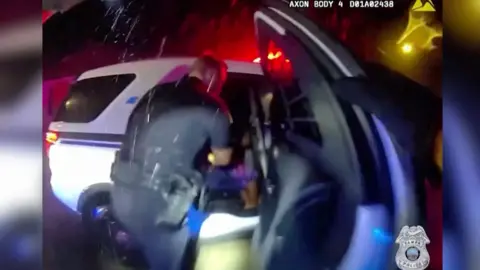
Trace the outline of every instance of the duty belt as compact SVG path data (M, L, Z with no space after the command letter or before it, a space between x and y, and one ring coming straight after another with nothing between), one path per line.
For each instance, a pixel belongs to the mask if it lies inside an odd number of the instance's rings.
M155 224L158 226L177 227L183 225L188 210L197 196L201 187L202 177L200 173L190 173L185 175L173 172L165 175L146 174L139 164L121 161L117 157L112 165L111 177L114 183L135 189L142 188L159 194L159 199L164 206L155 213L151 213L155 216Z

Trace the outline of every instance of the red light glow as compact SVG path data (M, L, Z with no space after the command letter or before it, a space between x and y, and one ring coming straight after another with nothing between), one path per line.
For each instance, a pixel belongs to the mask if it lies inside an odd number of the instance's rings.
M281 58L283 55L283 53L279 51L275 52L277 53L270 52L267 56L268 61L269 60L273 60ZM261 62L261 58L259 57L258 57L253 60L254 63L259 63ZM288 59L283 60L287 63L291 61Z
M270 75L275 78L286 83L290 82L293 76L292 67L289 59L285 58L285 54L277 49L268 53L267 58L267 63L264 63L264 68L269 71ZM261 58L259 57L253 60L254 63L261 63Z
M42 23L46 23L44 22L46 21L52 16L54 12L52 11L48 11L44 10L43 12L42 10Z

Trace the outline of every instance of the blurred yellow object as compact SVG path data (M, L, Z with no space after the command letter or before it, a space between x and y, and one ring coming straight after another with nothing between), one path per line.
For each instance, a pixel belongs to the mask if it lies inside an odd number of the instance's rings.
M446 26L447 25L451 36L461 42L463 46L470 47L480 46L480 31L477 30L480 23L480 1L476 0L457 0L453 1L443 1L443 20Z
M433 3L431 0L426 0L428 1L423 2L420 0L416 0L412 8L412 11L417 12L434 12L436 11Z
M213 153L209 153L208 155L208 159L209 163L213 164L215 161L215 157Z
M251 244L249 239L236 239L214 243L199 244L198 254L196 261L195 270L252 270L252 256L250 246Z
M407 40L411 44L415 44L415 47L426 50L431 50L435 48L432 40L443 35L442 30L439 26L435 27L429 24L431 23L433 17L411 10L408 15L408 22L406 27L399 39L397 39L397 44L406 44Z
M404 45L403 43L402 49L401 47L403 53L405 54L409 54L412 53L413 49L413 46L409 43L405 43Z

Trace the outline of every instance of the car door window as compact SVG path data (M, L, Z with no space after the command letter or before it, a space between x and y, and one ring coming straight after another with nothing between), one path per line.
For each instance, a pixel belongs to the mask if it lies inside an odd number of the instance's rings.
M288 115L288 122L292 132L318 144L321 144L321 137L318 125L315 120L314 114L308 98L301 90L297 80L295 80L285 87L282 87L282 91L285 101L285 109Z
M338 102L330 89L330 84L333 80L362 72L348 69L346 62L337 58L342 54L333 52L334 48L326 46L324 40L320 46L301 32L300 28L292 24L282 11L275 6L269 6L255 13L255 22L260 52L264 71L278 87L284 99L287 117L286 122L293 136L289 137L291 142L303 156L314 158L313 162L318 167L325 167L325 173L341 186L344 193L341 215L337 215L332 222L332 229L324 240L325 242L336 241L335 249L321 251L323 257L328 259L327 265L334 265L339 262L348 249L355 227L355 214L358 206L361 202L362 188L362 176L357 154L345 117ZM292 72L292 82L287 84L276 80L273 71L267 69L265 64L272 42L291 60ZM321 131L321 140L319 135Z

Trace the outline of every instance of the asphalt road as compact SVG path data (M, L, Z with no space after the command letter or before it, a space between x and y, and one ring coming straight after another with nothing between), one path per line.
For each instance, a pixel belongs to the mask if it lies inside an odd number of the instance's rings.
M49 175L47 171L44 175L43 206L43 223L44 269L49 270L94 270L101 269L98 264L97 255L94 250L88 247L87 238L81 226L80 217L73 213L55 198L51 191L49 183Z
M80 216L73 213L54 197L51 191L48 179L49 175L45 172L44 183L43 214L44 230L43 234L44 238L44 270L134 270L132 269L123 267L110 261L100 260L99 256L94 248L89 247L88 241L88 237L82 228L81 223ZM249 259L251 254L249 240L240 239L214 244L208 244L200 246L195 270L247 270L251 269Z
M88 246L88 237L82 229L80 217L69 210L58 201L52 193L48 182L49 175L45 172L44 183L43 216L44 226L43 238L44 252L44 269L49 270L129 270L110 262L100 261L95 250ZM211 270L220 269L241 270L250 269L247 263L250 254L248 241L239 240L228 243L223 243L201 247L195 270ZM428 216L429 224L428 229L432 242L429 248L432 259L430 269L441 269L441 199L441 190L435 190L428 186Z

